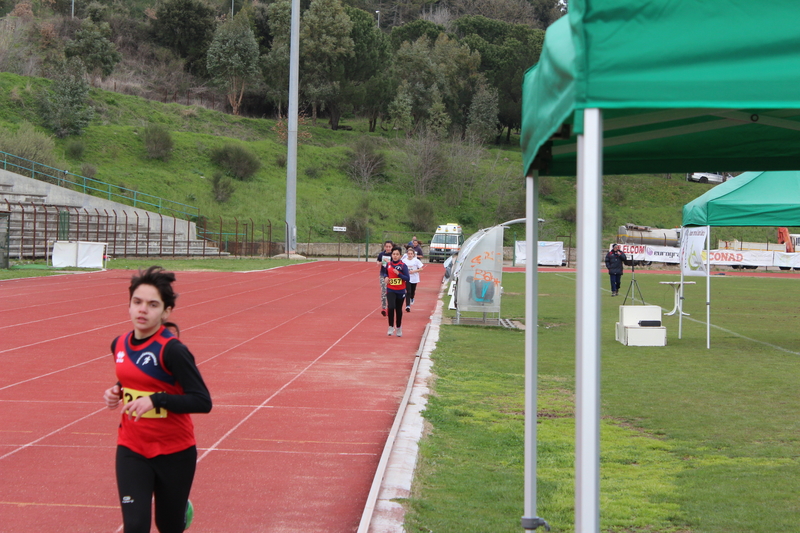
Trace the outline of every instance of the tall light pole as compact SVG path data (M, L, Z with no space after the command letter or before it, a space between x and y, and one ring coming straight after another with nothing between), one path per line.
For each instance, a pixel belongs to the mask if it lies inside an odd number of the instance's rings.
M379 30L380 28L380 11L378 10L376 10L377 18L377 23Z
M297 150L299 82L299 41L300 19L300 0L291 0L290 49L289 100L287 122L288 122L287 155L286 216L286 248L287 256L295 251L296 247L296 190L297 168Z

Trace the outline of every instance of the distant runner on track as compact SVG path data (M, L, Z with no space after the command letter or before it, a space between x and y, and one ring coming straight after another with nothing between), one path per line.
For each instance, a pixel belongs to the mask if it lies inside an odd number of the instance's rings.
M381 313L383 316L387 316L387 302L386 287L388 274L386 268L392 257L392 253L393 245L392 241L388 240L384 242L384 248L377 256L377 261L380 265L379 279L381 290Z
M118 433L116 460L116 473L125 533L149 533L151 522L151 499L155 499L155 523L160 533L180 533L187 527L193 513L188 500L196 468L197 452L192 420L189 413L209 413L212 407L211 397L190 351L162 323L168 319L177 297L172 288L175 275L155 266L133 277L129 289L129 313L134 330L116 338L111 345L116 364L117 383L104 392L104 401L109 409L116 409L122 400L124 406Z

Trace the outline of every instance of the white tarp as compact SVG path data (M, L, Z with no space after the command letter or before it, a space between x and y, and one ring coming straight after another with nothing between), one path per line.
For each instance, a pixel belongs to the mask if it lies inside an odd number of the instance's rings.
M467 239L459 252L454 269L454 274L456 278L456 307L459 312L474 311L492 313L500 313L502 272L503 264L503 241L504 227L499 225L491 228L481 230Z
M773 252L773 266L782 267L800 268L800 253Z
M107 243L76 241L57 241L53 243L52 257L52 266L57 267L103 268L104 264L103 260Z
M564 243L560 241L538 241L538 264L546 266L562 266L565 257L564 252ZM515 241L515 263L518 265L525 265L527 257L527 245L526 241Z

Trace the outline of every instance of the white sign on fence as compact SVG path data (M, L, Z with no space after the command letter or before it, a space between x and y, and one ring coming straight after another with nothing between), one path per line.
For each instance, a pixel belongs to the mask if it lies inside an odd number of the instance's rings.
M346 232L347 230L348 229L344 226L333 226L333 231L336 232Z

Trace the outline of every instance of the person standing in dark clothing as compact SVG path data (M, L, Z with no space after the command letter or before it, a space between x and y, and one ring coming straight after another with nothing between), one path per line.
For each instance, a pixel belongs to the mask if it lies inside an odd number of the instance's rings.
M605 257L605 264L610 276L611 292L611 296L618 296L622 274L623 276L624 263L627 259L626 254L620 250L620 246L615 243Z

